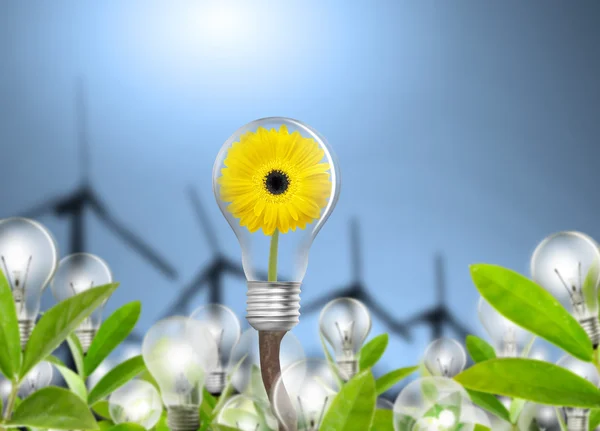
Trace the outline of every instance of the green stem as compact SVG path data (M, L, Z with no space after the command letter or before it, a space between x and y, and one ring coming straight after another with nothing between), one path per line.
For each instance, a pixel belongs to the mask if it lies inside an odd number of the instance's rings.
M600 360L599 356L598 349L594 349L593 358L593 362L597 369L600 374Z
M6 421L10 419L11 417L15 402L18 392L19 386L19 382L15 380L12 380L11 385L11 391L7 401L7 403L4 415L4 420Z
M277 281L277 267L278 249L279 231L276 229L271 237L269 257L268 270L268 281L271 282Z

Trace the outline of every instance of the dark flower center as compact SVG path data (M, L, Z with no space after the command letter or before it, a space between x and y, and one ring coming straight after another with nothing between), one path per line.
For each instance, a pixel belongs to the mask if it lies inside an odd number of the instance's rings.
M269 173L265 176L264 183L266 188L268 192L274 195L280 195L286 192L289 186L290 182L289 177L283 172L279 170L274 170Z

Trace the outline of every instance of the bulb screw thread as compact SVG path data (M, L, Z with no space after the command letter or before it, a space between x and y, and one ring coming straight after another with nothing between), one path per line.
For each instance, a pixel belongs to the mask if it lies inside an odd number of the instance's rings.
M580 325L585 331L589 337L594 347L597 348L600 343L600 322L597 316L591 317L579 320Z
M84 354L86 354L94 339L97 331L94 329L77 329L74 331L79 340Z
M172 406L167 408L167 420L168 426L171 431L196 431L200 428L200 424L198 406L188 405L184 406Z
M33 320L18 320L18 324L20 337L21 349L24 351L28 341L34 328L35 324Z
M348 381L358 373L358 361L355 359L348 360L337 360L337 364L340 371L341 377L344 381Z
M248 281L247 300L247 320L253 328L259 331L289 331L298 324L300 313L300 282L276 282Z
M589 411L581 409L574 409L575 411L571 412L567 412L567 431L585 431L589 429Z
M209 374L206 379L205 386L208 392L213 395L220 396L225 386L225 379L226 375L225 372L220 371L216 371Z

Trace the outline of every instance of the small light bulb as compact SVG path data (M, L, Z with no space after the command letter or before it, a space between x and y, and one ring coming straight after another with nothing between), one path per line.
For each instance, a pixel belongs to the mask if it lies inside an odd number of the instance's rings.
M237 317L233 311L227 307L217 304L209 304L200 307L193 312L190 317L207 325L218 347L218 363L216 369L207 376L206 385L208 392L214 395L219 396L224 388L225 384L227 370L230 365L230 360L232 352L240 337L241 329L240 323Z
M86 253L76 253L65 257L60 262L57 270L51 284L51 289L53 294L57 301L63 301L85 291L95 287L110 283L113 281L112 273L104 260L92 254ZM86 353L94 338L97 331L101 325L104 303L95 309L90 316L83 321L75 331L75 333L79 339L84 353Z
M348 380L358 372L358 363L357 354L360 350L371 329L371 316L366 306L361 302L352 298L338 298L328 303L323 309L320 316L320 332L334 349L336 360L342 376L344 380Z
M466 353L463 347L455 340L447 338L441 338L431 343L425 352L424 359L425 365L428 371L434 376L445 377L452 378L464 370L466 363Z
M48 386L51 384L53 376L53 367L49 362L43 361L39 363L29 371L19 386L18 395L20 399L24 399L40 389Z
M600 342L600 324L598 320L598 284L600 280L600 252L596 243L592 238L580 232L568 231L552 235L543 240L536 248L531 259L531 273L533 280L549 292L570 311L586 332L595 348Z
M534 335L503 316L490 305L484 298L480 298L478 309L478 313L480 321L491 339L498 357L516 357L520 356L525 348L533 339Z
M218 359L217 346L213 337L206 325L192 319L184 317L171 317L155 323L147 333L142 343L142 354L147 368L160 387L162 398L168 412L168 424L170 429L174 431L196 431L199 427L199 408L203 397L203 388L206 376L216 367Z
M592 362L585 362L568 355L560 359L556 364L587 380L595 386L598 387L600 383L600 376L596 367ZM588 430L588 426L590 413L590 409L576 408L564 408L564 412L566 416L566 420L569 431L583 431Z
M12 291L17 313L22 349L24 349L35 324L39 312L41 297L43 292L56 270L58 262L58 252L56 242L50 232L42 225L36 221L24 218L15 217L0 220L0 269L4 274L10 286Z
M125 423L135 423L147 429L152 429L159 420L162 413L162 404L159 393L153 385L145 381L137 380L132 380L127 383L112 393L109 398L109 412L112 419L116 424Z
M533 429L541 431L561 431L560 422L557 413L557 408L553 406L543 405L529 402L525 406L519 416L518 425L520 429L526 430Z
M217 424L243 431L253 431L277 429L278 425L277 421L271 412L270 406L262 400L257 399L243 395L236 395L228 400L227 402L219 412L216 421Z

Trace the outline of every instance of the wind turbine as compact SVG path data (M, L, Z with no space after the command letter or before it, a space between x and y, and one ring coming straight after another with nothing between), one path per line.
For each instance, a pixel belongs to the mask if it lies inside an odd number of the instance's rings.
M374 299L368 291L363 280L362 269L362 260L359 233L359 225L357 219L352 219L350 228L351 238L352 268L353 272L351 282L346 286L334 291L333 292L302 307L300 312L307 314L320 310L330 301L340 297L349 297L354 298L364 303L369 309L372 314L380 320L394 333L400 336L406 340L411 340L408 328L405 324L397 320L383 307Z

